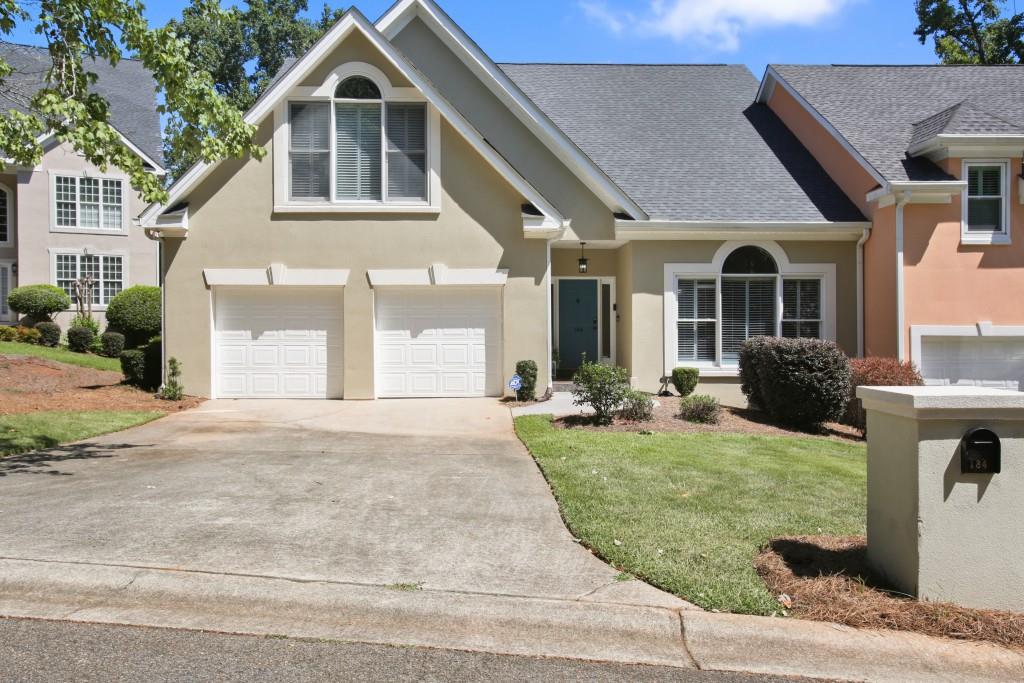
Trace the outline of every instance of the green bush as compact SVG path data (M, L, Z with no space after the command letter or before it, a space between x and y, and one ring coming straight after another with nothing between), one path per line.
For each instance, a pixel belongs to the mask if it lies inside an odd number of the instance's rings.
M650 395L640 391L632 390L628 390L622 403L619 413L620 417L626 420L636 422L649 422L653 420L654 406L654 401Z
M61 337L61 328L57 323L51 322L40 322L35 325L35 329L40 333L40 345L48 347L58 347Z
M773 338L761 336L748 339L741 347L739 354L739 376L741 383L741 390L747 398L749 406L762 410L766 408L764 398L762 394L760 381L755 364L755 360L763 349Z
M91 328L84 326L78 326L69 328L67 335L69 349L74 352L85 353L90 351L95 340L95 334Z
M18 333L16 327L4 326L0 326L0 342L14 342L18 341Z
M175 401L181 401L184 396L184 388L180 381L181 372L180 363L173 357L168 360L168 365L167 380L161 388L159 393L159 397L164 400Z
M531 360L524 360L516 363L515 372L521 377L522 381L521 388L518 393L518 399L526 401L533 401L536 397L536 387L538 372L538 367L536 362Z
M145 365L142 388L153 391L157 390L161 385L163 381L163 368L162 343L160 337L154 337L144 349Z
M126 337L126 345L133 349L144 345L161 330L161 292L159 287L138 285L124 290L111 299L107 309L108 330L121 332Z
M700 394L685 396L680 400L679 418L691 422L703 424L718 424L720 420L721 407L719 401L713 396Z
M849 398L851 375L849 359L834 342L807 338L763 338L747 350L747 372L757 371L756 385L760 396L758 403L776 423L803 429L819 427L822 423L839 420L843 415Z
M71 299L63 290L55 286L46 284L30 285L16 288L10 292L7 302L10 309L37 322L49 321L53 314L66 310L71 306Z
M595 410L594 419L597 424L604 425L612 423L615 410L621 405L629 389L628 374L626 368L585 361L573 376L573 381L576 386L573 390L573 404L580 406L589 405Z
M854 359L850 360L851 370L850 395L846 410L842 420L844 424L855 427L866 434L866 415L860 400L856 396L856 388L860 386L920 386L924 384L923 379L913 363L901 361L895 358L874 357Z
M89 329L93 332L93 336L95 337L99 336L99 322L91 317L86 315L76 315L73 319L70 325L70 328L85 327Z
M111 358L119 358L125 346L125 339L123 335L117 332L107 331L100 338L102 355Z
M699 381L699 370L695 368L681 367L673 369L671 376L671 382L680 396L688 396L694 391Z
M133 386L140 387L144 384L145 370L145 351L138 349L124 350L120 355L121 368L125 383Z
M28 344L39 344L42 336L40 332L36 329L23 326L16 327L16 341Z

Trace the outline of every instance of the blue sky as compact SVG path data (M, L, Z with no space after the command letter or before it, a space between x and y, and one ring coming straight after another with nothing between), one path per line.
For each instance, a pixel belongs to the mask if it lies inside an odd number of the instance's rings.
M506 2L494 0L440 0L447 12L497 61L672 63L744 63L759 77L767 63L929 63L936 61L930 46L921 46L913 34L916 23L912 0L517 0ZM147 14L151 24L161 24L179 13L187 0L150 0ZM357 0L356 5L373 20L391 5L391 0ZM38 37L21 27L9 38L18 42L39 43ZM318 13L321 0L311 0L310 5Z

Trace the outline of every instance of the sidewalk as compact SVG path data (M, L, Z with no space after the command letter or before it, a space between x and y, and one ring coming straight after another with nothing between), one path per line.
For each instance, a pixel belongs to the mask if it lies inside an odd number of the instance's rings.
M218 632L416 646L507 654L673 666L678 668L773 674L855 681L1003 681L1024 679L1024 655L989 645L950 641L911 634L864 631L823 623L708 613L667 602L665 607L631 603L628 581L614 597L586 595L570 600L518 597L244 575L216 574L136 567L0 559L0 612L2 616L202 630Z

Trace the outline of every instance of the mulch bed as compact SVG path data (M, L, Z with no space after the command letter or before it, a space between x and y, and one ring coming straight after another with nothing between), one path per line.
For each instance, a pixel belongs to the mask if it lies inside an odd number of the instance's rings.
M653 397L658 404L654 412L653 420L649 422L634 422L616 418L614 424L607 426L595 426L589 416L581 415L566 416L555 420L554 425L564 428L581 428L594 431L629 432L738 433L771 436L819 436L843 440L862 441L859 430L840 424L828 424L819 432L805 432L788 429L771 424L765 414L759 411L722 406L720 424L708 425L688 422L677 417L679 402L679 397Z
M82 411L107 410L175 412L192 408L203 402L201 398L189 397L180 402L162 401L151 393L121 384L121 373L79 367L27 356L0 356L0 415L22 414L41 411Z
M755 566L771 592L779 599L781 608L796 617L842 624L858 628L899 630L964 640L990 642L1024 651L1024 614L965 608L946 603L921 602L911 597L886 590L885 585L874 576L867 563L867 543L864 537L805 536L777 538L770 542L756 559Z

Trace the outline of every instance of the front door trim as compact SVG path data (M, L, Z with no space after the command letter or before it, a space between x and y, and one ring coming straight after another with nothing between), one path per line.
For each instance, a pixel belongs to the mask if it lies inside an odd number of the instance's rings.
M616 277L585 276L580 275L578 276L554 276L553 307L553 340L554 348L559 348L560 309L559 311L559 284L561 280L588 280L597 282L597 295L598 321L597 340L600 362L614 364L616 357L617 313ZM602 285L610 285L611 311L613 319L610 328L610 349L603 348L601 331L604 323L603 289Z
M8 294L17 287L17 277L14 272L14 260L0 260L0 267L7 269L8 285ZM18 315L8 308L7 314L0 313L0 323L12 323L16 321Z

